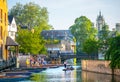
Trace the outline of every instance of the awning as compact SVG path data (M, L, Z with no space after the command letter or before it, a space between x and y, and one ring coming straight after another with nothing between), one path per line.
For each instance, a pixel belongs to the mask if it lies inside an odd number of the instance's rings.
M6 45L7 46L18 46L18 43L16 42L8 36L7 38Z

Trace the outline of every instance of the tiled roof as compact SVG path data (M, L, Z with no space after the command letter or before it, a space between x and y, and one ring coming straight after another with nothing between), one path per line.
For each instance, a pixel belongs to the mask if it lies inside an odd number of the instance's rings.
M73 37L73 36L70 31L71 30L43 30L41 34L45 39L58 39L61 40L66 38L64 37L68 37L72 39Z
M7 46L18 46L18 43L16 42L8 36L7 38L6 45Z

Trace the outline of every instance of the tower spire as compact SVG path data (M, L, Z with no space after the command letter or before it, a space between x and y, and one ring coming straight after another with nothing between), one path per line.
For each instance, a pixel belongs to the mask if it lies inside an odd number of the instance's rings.
M101 16L101 11L99 11L99 16Z

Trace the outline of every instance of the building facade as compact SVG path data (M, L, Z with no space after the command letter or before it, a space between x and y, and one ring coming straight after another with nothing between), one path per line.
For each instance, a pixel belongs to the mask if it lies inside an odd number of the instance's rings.
M4 59L5 60L6 60L7 54L6 40L8 35L8 29L7 31L8 25L8 11L7 4L7 0L0 0L0 60Z
M103 26L105 25L105 21L103 15L102 17L101 12L100 10L98 17L97 15L96 23L96 27L98 31L97 38L100 39L103 34L102 29L103 31ZM99 50L98 53L98 58L100 59L104 59L104 55L102 51Z
M15 38L17 30L17 26L15 20L16 19L12 16L8 16L8 24L9 22L8 27L8 33L9 37L13 39L15 42Z
M120 23L116 23L116 32L117 30L120 34Z
M55 44L51 43L52 44L46 44L47 49L48 51L52 51L67 52L74 52L75 50L74 46L75 48L75 44L73 40L73 36L70 31L71 30L44 30L44 32L43 30L41 34L44 38L45 39L50 40L48 39L55 40L59 40L59 43Z

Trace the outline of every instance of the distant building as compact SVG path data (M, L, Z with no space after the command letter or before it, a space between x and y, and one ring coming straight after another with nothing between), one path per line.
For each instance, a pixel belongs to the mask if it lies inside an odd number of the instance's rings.
M74 49L76 48L72 48L76 46L75 45L73 40L73 36L70 31L71 30L45 30L43 31L42 31L41 35L45 38L43 39L47 39L56 40L54 39L61 41L57 44L52 44L54 43L48 44L46 44L47 50L50 52L55 52L53 51L62 52L74 52Z
M105 22L104 18L101 14L101 12L99 12L99 16L98 14L96 21L96 26L98 30L98 32L102 30L102 28L105 24Z
M116 31L120 32L120 23L116 23Z
M101 11L100 11L98 16L97 17L96 21L96 25L98 32L97 38L100 39L101 36L103 32L102 31L103 26L105 25L105 21L103 16L101 15ZM102 51L98 51L98 55L99 59L104 59L104 53L103 55Z
M15 20L16 19L12 16L8 16L8 23L9 21L8 28L8 33L9 37L13 39L14 41L15 39L15 38L17 30L17 26Z
M70 38L71 38L72 40L73 36L70 31L71 30L43 30L41 34L45 39L56 39L60 40L64 39L66 35Z

